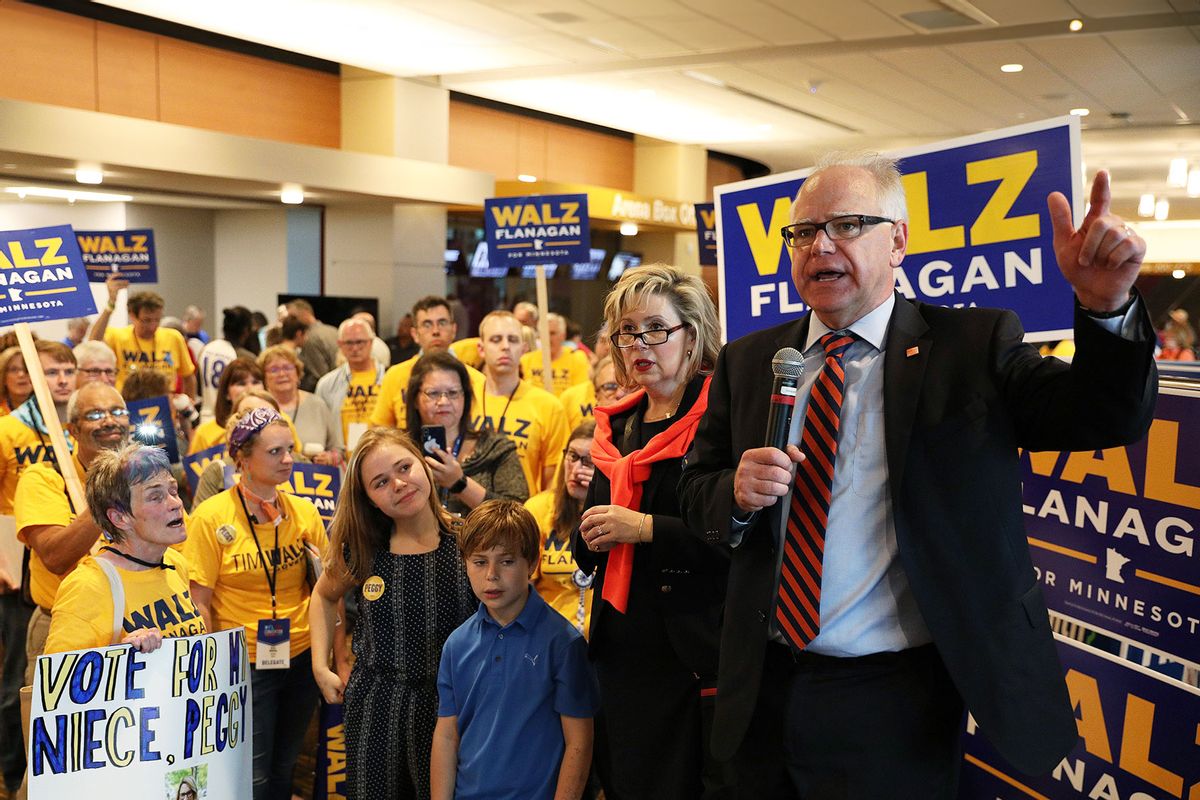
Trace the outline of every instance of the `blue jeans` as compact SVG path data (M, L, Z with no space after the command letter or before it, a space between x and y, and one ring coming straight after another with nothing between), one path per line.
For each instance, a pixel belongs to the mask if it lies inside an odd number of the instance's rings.
M251 670L251 685L253 701L253 800L289 800L292 796L292 773L318 701L318 691L311 671L311 651L293 657L288 669Z
M15 793L21 783L26 764L24 746L19 709L19 689L22 685L26 666L25 642L27 629L32 609L21 600L19 592L0 594L0 641L3 645L4 653L2 676L0 680L0 773L10 794Z

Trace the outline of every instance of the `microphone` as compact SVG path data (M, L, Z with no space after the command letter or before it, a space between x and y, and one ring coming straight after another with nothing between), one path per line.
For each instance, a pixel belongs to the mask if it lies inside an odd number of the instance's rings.
M804 370L802 354L796 348L786 347L778 350L772 360L772 369L774 377L767 424L765 446L783 449L786 445L797 391L797 387Z

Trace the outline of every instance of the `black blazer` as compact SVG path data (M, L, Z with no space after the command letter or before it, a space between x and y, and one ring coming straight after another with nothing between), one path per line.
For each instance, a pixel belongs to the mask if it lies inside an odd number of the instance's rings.
M635 545L634 569L628 614L652 613L661 616L669 642L677 657L694 673L710 680L716 677L725 583L728 567L728 547L712 547L688 530L680 515L677 486L682 469L681 459L655 462L643 487L639 511L653 515L654 538L649 544ZM605 658L605 625L610 615L619 613L601 598L607 563L607 553L592 553L574 531L572 545L577 564L586 573L597 567L593 596L590 651L594 658ZM646 404L645 400L636 407L611 419L617 449L624 454L634 448L624 446L624 441L640 442L640 427ZM597 468L589 488L585 508L611 503L611 486L606 476ZM681 413L694 404L704 380L700 376L690 383L680 404Z
M921 614L954 683L985 735L1014 766L1029 773L1047 772L1075 744L1076 726L1048 623L1046 606L1032 567L1023 525L1018 450L1091 450L1126 444L1144 435L1152 419L1157 383L1152 356L1154 333L1143 307L1139 324L1142 341L1131 342L1107 332L1077 309L1075 317L1077 352L1070 366L1022 342L1023 330L1013 312L993 309L951 309L910 301L897 294L884 353L884 431L890 491L900 559ZM733 475L742 452L763 445L771 381L770 359L780 346L803 347L808 323L808 317L743 337L722 349L710 390L708 414L702 421L679 489L685 520L711 544L727 543L733 507ZM733 755L745 735L757 698L774 597L776 534L782 502L761 513L732 554L723 635L713 749L718 759Z

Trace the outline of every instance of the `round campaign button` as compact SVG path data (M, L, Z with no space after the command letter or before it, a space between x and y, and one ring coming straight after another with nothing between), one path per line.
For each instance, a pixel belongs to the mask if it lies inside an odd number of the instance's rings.
M230 524L223 524L218 526L215 532L216 537L221 544L226 545L232 544L236 536L236 530L234 526Z
M376 600L382 596L385 590L385 582L380 576L371 576L364 582L362 590L363 597L368 601L372 601Z

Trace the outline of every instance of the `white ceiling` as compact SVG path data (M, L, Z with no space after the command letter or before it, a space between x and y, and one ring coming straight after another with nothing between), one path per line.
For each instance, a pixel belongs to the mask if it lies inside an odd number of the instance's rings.
M1180 154L1200 166L1200 0L786 0L254 0L213 0L189 4L158 0L100 0L105 4L355 66L438 83L446 88L663 139L697 144L763 161L776 171L807 166L823 149L852 146L890 149L1064 114L1085 106L1084 158L1090 172L1102 166L1113 170L1115 194L1127 205L1144 191L1168 196L1174 217L1200 218L1200 201L1165 186L1168 159ZM916 15L958 13L959 24L936 29ZM1021 73L1005 74L998 67L1011 61L1025 65ZM1066 26L1073 17L1085 20L1082 32L1070 33Z

